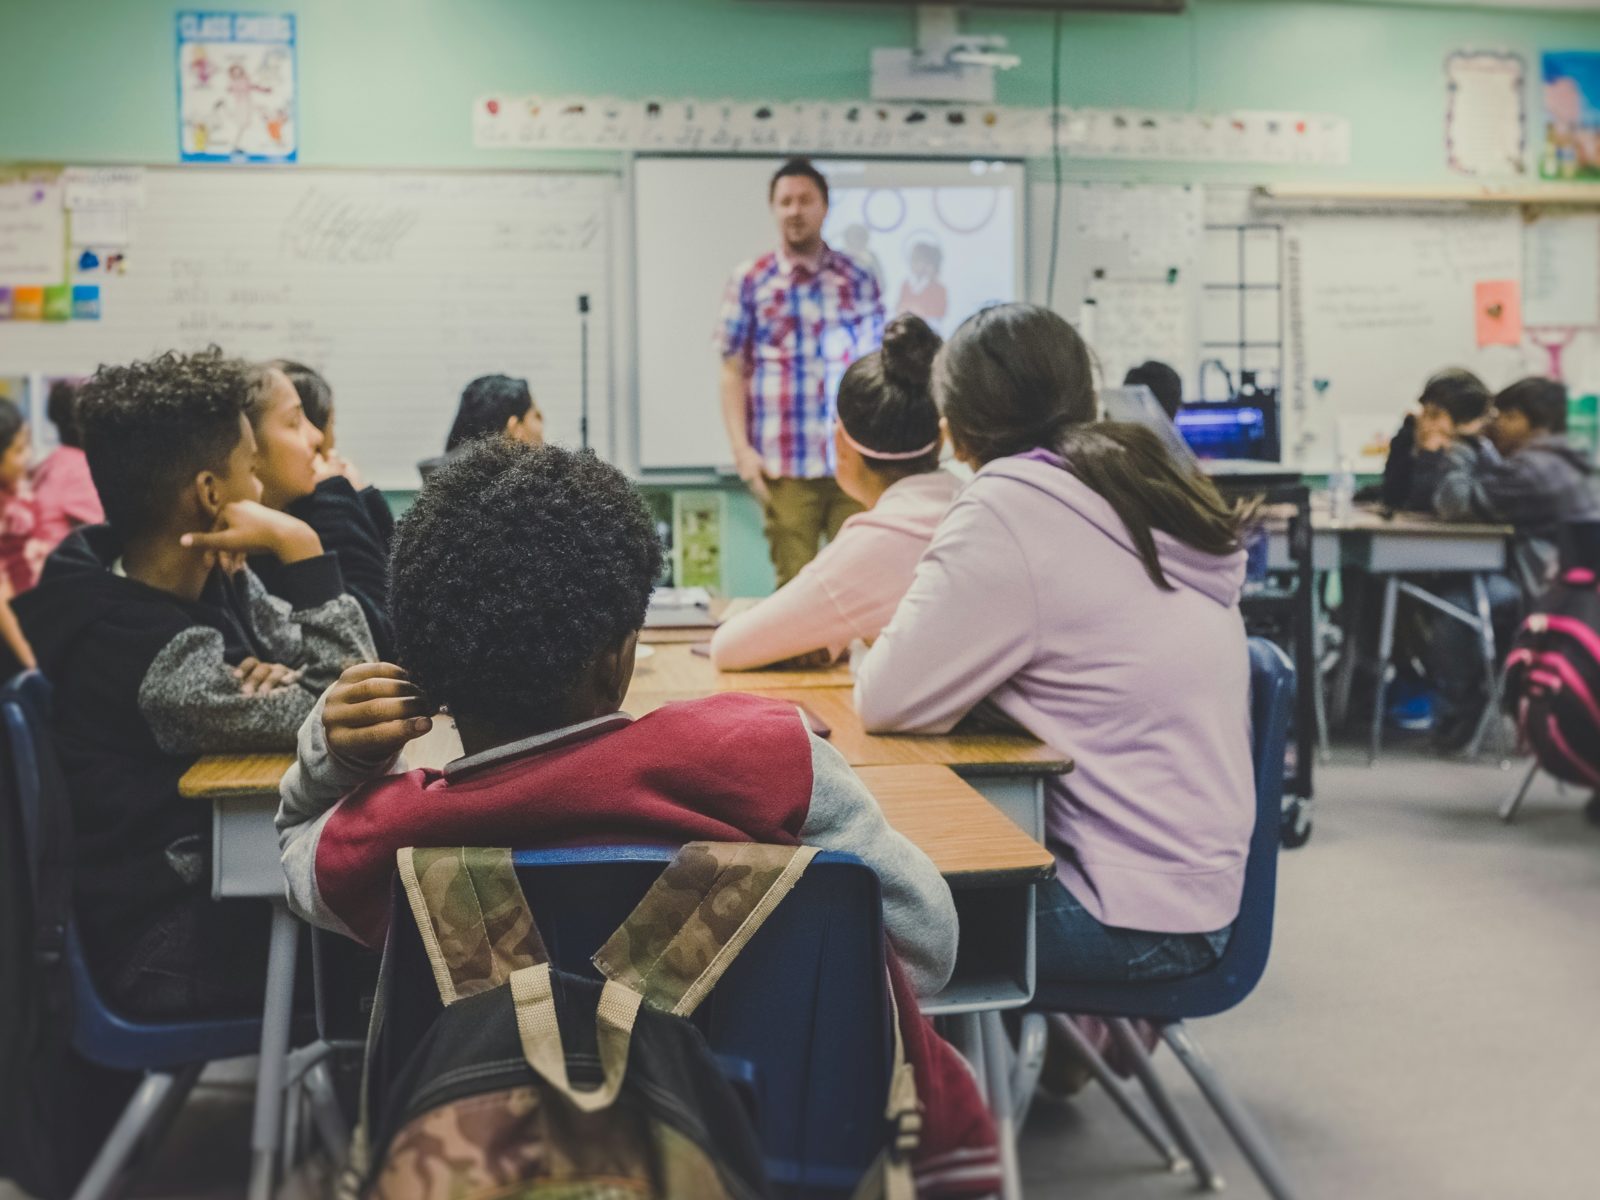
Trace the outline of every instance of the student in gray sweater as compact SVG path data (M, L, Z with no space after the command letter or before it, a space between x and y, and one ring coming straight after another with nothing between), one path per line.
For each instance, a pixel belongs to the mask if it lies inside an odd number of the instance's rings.
M18 616L54 689L53 733L65 773L75 825L75 912L91 965L115 1005L132 1016L165 1017L244 1011L260 1003L268 919L265 905L210 899L210 807L179 797L178 781L199 755L288 750L320 694L347 666L375 657L366 622L342 580L338 562L304 522L260 505L254 441L245 413L253 369L214 350L191 355L168 354L126 367L103 367L83 389L79 410L86 454L109 524L77 530L48 561L39 586L17 602ZM270 596L241 560L252 553L270 555L282 565L282 599Z

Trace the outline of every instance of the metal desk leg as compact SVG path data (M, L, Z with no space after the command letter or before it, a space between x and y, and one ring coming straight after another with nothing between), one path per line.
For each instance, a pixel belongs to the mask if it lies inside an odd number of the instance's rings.
M274 1191L276 1162L284 1120L286 1069L292 1019L299 923L281 899L273 901L266 989L252 1135L252 1168L248 1192L249 1200L271 1200Z
M1020 1200L1022 1195L1018 1157L1015 1106L1011 1093L1010 1080L1012 1052L1000 1014L994 1011L979 1013L980 1032L983 1048L983 1070L986 1077L989 1106L994 1118L998 1137L1002 1175L1002 1197L1006 1200Z
M1322 666L1325 650L1323 637L1326 619L1322 591L1326 581L1326 574L1318 574L1313 577L1311 593L1313 666L1314 682L1313 700L1320 760L1327 763L1331 756L1326 690Z
M1370 581L1364 580L1360 588L1351 588L1349 574L1341 574L1344 597L1341 608L1344 630L1340 656L1335 673L1331 709L1332 723L1343 728L1348 717L1355 672L1359 657L1360 633L1368 600Z
M1497 665L1492 611L1484 578L1481 574L1474 574L1471 579L1480 649L1485 675L1486 704L1467 750L1469 757L1476 757L1481 751L1483 743L1490 728L1498 724L1501 707L1501 680ZM1497 734L1496 741L1503 754L1507 751L1502 733Z
M1373 710L1371 724L1369 750L1369 765L1375 765L1380 751L1385 711L1389 667L1393 646L1396 609L1400 582L1398 576L1392 574L1385 577L1383 604L1376 663L1376 680L1373 693Z

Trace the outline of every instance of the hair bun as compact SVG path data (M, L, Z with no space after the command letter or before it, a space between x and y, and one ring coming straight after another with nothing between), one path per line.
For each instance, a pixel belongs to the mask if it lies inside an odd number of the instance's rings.
M886 381L893 385L919 393L926 392L929 388L932 364L942 344L942 338L924 321L914 314L903 314L890 321L885 330L881 348L883 370Z

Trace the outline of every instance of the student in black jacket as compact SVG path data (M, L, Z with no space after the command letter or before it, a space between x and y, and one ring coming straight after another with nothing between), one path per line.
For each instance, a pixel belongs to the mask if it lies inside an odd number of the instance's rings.
M393 652L393 628L388 613L387 589L388 547L384 533L373 520L371 506L345 475L329 475L323 458L324 434L308 419L303 400L287 374L275 365L258 370L248 410L257 445L256 470L263 486L263 503L302 520L316 531L326 549L338 557L346 584L365 615L380 657ZM251 566L271 593L280 595L280 569L269 559L252 559Z
M376 657L359 605L345 591L338 561L304 522L263 506L247 409L253 369L214 350L191 355L168 354L126 367L102 367L83 388L79 407L84 448L109 524L78 529L50 556L38 585L16 601L18 615L54 692L52 728L72 805L76 915L89 959L114 1005L134 1016L161 1017L244 1011L261 1002L268 924L265 904L210 899L211 813L178 794L178 781L199 755L286 750L320 694L347 666ZM282 600L271 596L241 560L246 554L272 560L279 570Z
M1381 501L1387 509L1433 512L1433 496L1445 467L1445 451L1453 446L1475 453L1483 447L1480 437L1491 410L1491 393L1474 373L1460 368L1445 368L1428 379L1418 400L1418 413L1408 415L1391 442L1381 485Z
M377 487L365 484L358 469L338 450L336 439L336 416L333 392L325 377L309 366L292 360L278 359L269 364L285 374L300 397L305 418L323 434L320 454L323 464L322 474L342 476L348 480L360 499L382 542L386 556L392 542L395 522L387 500Z

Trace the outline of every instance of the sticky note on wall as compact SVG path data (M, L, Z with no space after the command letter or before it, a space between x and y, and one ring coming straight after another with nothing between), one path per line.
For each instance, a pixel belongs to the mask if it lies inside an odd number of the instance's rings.
M1514 280L1479 281L1475 286L1476 340L1479 347L1498 345L1519 346L1522 340L1523 326L1521 310L1520 283Z
M12 290L12 315L14 320L42 320L44 313L44 288L35 286L17 287Z
M0 287L0 320L8 320L12 318L12 289L8 287Z
M73 285L72 290L71 317L75 320L99 320L101 315L100 289L98 285Z
M48 322L70 320L72 313L72 290L70 285L64 284L44 288L43 319Z

